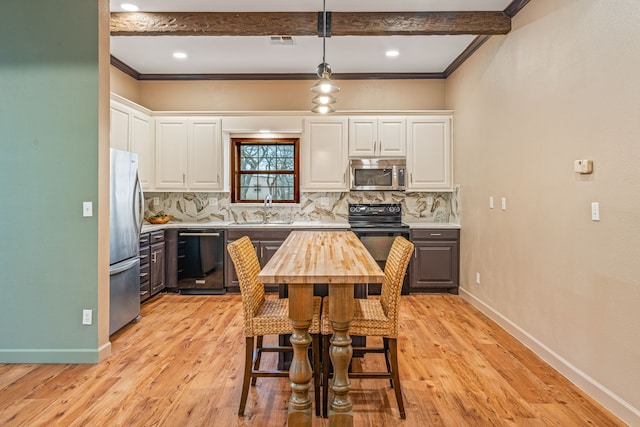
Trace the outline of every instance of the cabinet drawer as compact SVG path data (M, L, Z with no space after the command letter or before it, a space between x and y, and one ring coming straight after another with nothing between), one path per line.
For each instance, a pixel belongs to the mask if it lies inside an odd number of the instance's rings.
M459 229L414 229L410 231L411 240L457 240L459 237Z
M150 288L152 289L150 291L152 296L158 293L165 288L164 282Z
M149 255L150 253L150 249L148 245L147 246L141 247L140 250L140 260L141 270L144 265L148 265L150 261Z
M164 241L164 230L160 230L160 231L151 232L150 235L150 243L152 244L162 242Z
M150 298L151 294L150 290L150 285L149 281L147 281L140 284L140 300L141 302L146 300Z
M149 244L150 240L150 233L143 233L140 235L139 242L140 246L146 246Z
M144 283L145 281L149 281L150 277L150 267L148 263L147 264L141 265L140 268L140 283Z
M227 241L236 240L246 235L253 241L262 240L286 239L290 233L292 229L268 229L248 228L244 229L236 228L226 230Z

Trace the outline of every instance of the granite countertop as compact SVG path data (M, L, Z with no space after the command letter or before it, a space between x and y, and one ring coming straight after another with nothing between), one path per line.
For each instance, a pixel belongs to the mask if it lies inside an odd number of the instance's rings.
M260 223L254 222L238 223L231 221L190 222L172 221L165 224L153 224L143 223L142 232L148 232L170 228L220 228L224 229L237 228L289 228L293 229L300 228L340 228L349 229L349 224L345 222L331 222L309 221L295 221L291 223Z
M310 221L295 221L292 223L256 223L252 222L244 223L238 223L229 221L191 222L172 221L166 224L150 224L145 222L142 227L142 232L149 232L171 228L219 228L223 229L238 228L273 228L271 229L286 228L294 229L299 228L339 228L350 229L348 222L332 222ZM413 219L414 220L404 220L403 222L413 229L439 228L444 229L459 229L461 224L449 223L438 223L422 221Z
M422 221L418 219L403 219L403 223L407 224L412 229L460 229L462 225L454 223L438 223L432 222Z

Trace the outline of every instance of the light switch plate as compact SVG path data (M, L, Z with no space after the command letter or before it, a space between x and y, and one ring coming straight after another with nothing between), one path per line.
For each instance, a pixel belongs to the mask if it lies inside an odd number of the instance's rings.
M92 212L92 202L83 202L83 217L92 217L93 213Z
M489 198L489 207L490 209L494 209L494 198L495 197L491 196Z
M506 210L506 197L502 197L501 200L501 208L502 210Z
M83 309L82 312L82 324L85 325L91 325L92 323L92 310L88 309Z

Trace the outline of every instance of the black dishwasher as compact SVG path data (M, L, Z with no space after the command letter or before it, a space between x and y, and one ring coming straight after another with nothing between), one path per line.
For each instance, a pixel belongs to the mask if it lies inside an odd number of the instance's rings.
M178 234L178 291L183 294L224 294L224 230L214 229L179 229Z

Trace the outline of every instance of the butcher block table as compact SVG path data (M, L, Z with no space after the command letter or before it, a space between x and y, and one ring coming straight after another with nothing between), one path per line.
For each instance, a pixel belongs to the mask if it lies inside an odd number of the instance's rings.
M354 283L382 283L384 274L373 258L352 231L293 231L262 270L258 277L263 283L276 284L288 284L289 314L293 329L291 341L294 352L289 374L292 392L289 403L288 426L312 426L311 400L308 393L312 376L312 370L307 354L311 339L308 333L313 311L313 284L328 284L330 305L330 317L334 333L331 340L330 355L334 370L334 378L331 387L334 395L329 404L329 426L353 426L353 404L348 394L351 387L348 372L353 350L348 332L353 315Z

